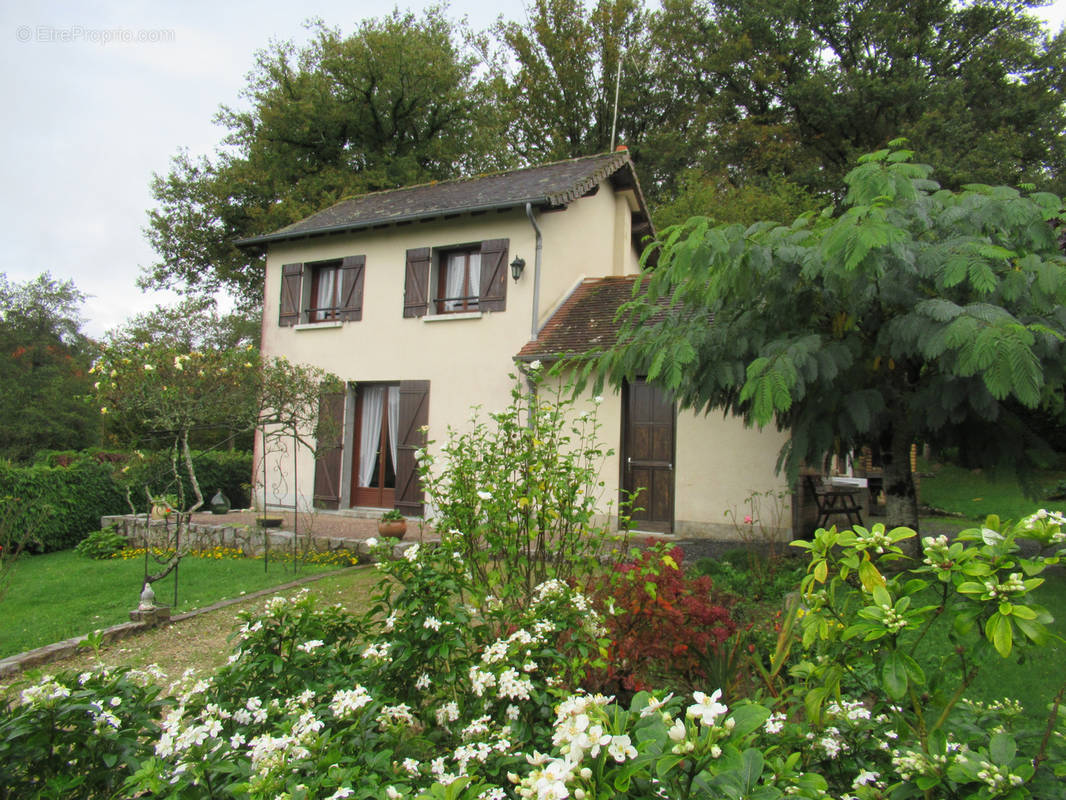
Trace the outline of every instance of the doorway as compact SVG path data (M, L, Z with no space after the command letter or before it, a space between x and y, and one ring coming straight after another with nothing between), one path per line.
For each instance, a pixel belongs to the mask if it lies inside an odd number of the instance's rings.
M393 508L395 503L397 444L399 416L399 386L392 384L360 384L356 390L356 398L351 469L350 504L354 507L361 506L381 508Z
M664 533L674 532L674 471L676 428L676 416L673 400L662 390L639 379L623 386L622 489L633 498L631 516L635 529Z

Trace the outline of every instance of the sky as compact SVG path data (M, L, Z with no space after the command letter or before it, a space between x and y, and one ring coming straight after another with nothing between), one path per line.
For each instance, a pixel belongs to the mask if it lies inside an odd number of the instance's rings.
M193 155L212 155L226 130L212 122L219 105L237 106L256 52L273 39L307 41L306 21L315 16L349 34L360 20L389 12L390 4L365 0L260 0L256 2L208 2L204 0L104 0L91 6L46 0L27 4L5 3L0 9L0 105L7 110L0 134L0 151L8 154L0 164L0 209L8 255L0 268L10 281L26 281L45 271L60 279L70 279L88 297L82 308L84 332L96 338L134 314L177 299L169 292L144 293L135 286L138 275L156 258L143 233L153 201L149 190L153 174L166 175L172 157L183 147ZM499 15L515 20L525 19L525 0L450 0L449 15L466 18L474 29L488 28ZM1066 19L1066 0L1059 0L1040 12L1057 32ZM416 10L430 4L416 1L399 6Z

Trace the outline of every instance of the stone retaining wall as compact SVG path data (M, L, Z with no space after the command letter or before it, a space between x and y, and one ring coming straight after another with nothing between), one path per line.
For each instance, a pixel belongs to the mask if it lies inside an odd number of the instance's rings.
M200 550L208 550L218 547L240 549L248 558L262 555L268 541L271 551L291 552L294 533L279 529L268 529L246 525L212 525L193 522L188 525L187 531L183 536L182 546ZM145 544L146 520L143 515L117 515L101 517L101 527L114 525L117 532L122 535L136 548ZM339 549L357 550L357 542L348 540L301 534L297 542L298 549L302 552L328 552ZM147 523L148 545L158 547L173 546L174 523L158 519L149 519Z

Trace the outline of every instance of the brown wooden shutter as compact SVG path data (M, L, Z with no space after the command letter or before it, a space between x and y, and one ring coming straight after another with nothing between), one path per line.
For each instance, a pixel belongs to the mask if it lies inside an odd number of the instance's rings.
M300 322L300 303L302 295L301 284L303 269L303 264L299 263L283 265L280 297L279 326L292 326Z
M508 239L484 240L481 244L481 280L479 302L479 309L483 311L505 311L508 270Z
M339 508L343 451L343 431L345 392L323 394L320 399L319 419L326 427L322 434L330 437L325 441L319 441L316 453L313 505L318 508L335 509Z
M341 298L339 318L343 320L357 321L362 319L363 292L365 265L365 255L345 257L342 261L341 268Z
M423 492L415 458L415 450L426 446L427 436L423 429L428 423L428 401L430 381L401 381L399 389L399 417L397 451L395 507L407 516L420 516L424 513Z
M429 285L429 278L431 255L430 248L408 249L406 255L405 289L403 317L421 317L426 315L428 307Z

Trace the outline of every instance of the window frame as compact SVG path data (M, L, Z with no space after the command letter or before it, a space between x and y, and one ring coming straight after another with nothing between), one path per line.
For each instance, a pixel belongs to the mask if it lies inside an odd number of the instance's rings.
M462 314L477 313L481 311L481 271L483 267L481 260L481 242L470 244L436 249L433 273L435 279L432 287L434 296L433 305L436 315ZM465 257L462 295L455 297L445 296L447 276L452 258L461 255ZM471 275L470 255L478 255L478 272L476 277Z
M305 299L302 316L310 324L339 321L341 317L341 309L343 286L343 277L342 262L339 258L330 260L308 263L306 266L310 272L309 289ZM319 296L322 280L328 274L332 283L332 297L333 305L320 307L316 306L316 298Z

